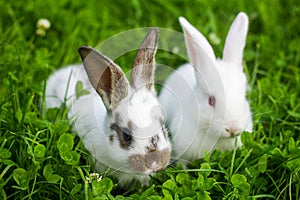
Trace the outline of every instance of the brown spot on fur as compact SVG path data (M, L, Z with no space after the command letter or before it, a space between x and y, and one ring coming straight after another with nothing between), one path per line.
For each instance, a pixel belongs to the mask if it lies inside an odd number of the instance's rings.
M114 119L116 124L120 124L123 120L122 121L122 117L121 113L117 112L115 112L114 115Z
M162 127L163 134L165 138L166 139L167 139L167 135L168 131L165 125L165 121L161 118L159 120Z
M156 135L152 137L150 141L150 145L146 147L146 151L149 153L151 152L155 152L157 149L157 145L159 140L159 136L157 135Z
M137 154L132 156L128 159L128 163L129 165L135 172L142 173L146 170L145 161L145 157L141 155Z
M112 130L116 132L119 140L118 139L120 147L121 148L125 150L127 150L131 148L132 146L133 140L131 134L131 132L126 128L120 127L115 123L114 123L110 126L111 130ZM125 135L126 137L123 136Z
M166 150L150 152L150 153L144 155L140 154L136 154L129 157L128 162L129 166L136 172L141 173L143 173L150 170L150 171L155 172L160 171L167 167L168 163L169 165L170 157L170 153L169 149L164 149Z
M134 127L133 122L129 120L127 126L130 132L133 132Z
M112 144L114 140L114 136L112 135L109 136L109 140Z

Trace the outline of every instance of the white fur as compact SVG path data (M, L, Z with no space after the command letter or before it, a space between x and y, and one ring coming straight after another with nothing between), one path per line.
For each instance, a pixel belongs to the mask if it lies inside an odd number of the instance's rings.
M156 97L153 93L143 88L135 92L132 88L129 93L132 93L122 100L116 110L117 112L121 113L124 120L124 126L130 120L135 123L136 129L134 136L138 141L135 147L125 151L121 149L117 140L112 143L108 140L111 133L109 125L112 120L112 116L108 115L107 111L101 99L92 86L82 65L72 65L57 71L48 79L46 90L46 95L47 108L58 107L63 103L66 96L66 105L70 107L69 118L73 120L75 130L82 139L87 149L96 160L98 171L104 171L108 168L111 168L112 174L118 178L121 184L125 184L134 179L138 180L143 184L149 183L149 176L134 172L128 167L127 160L130 155L139 154L146 154L145 146L149 145L149 138L158 133L160 138L158 145L158 150L170 149L170 144L168 139L164 139L161 126L156 119L162 116L160 110L160 106ZM90 91L90 94L82 96L76 99L75 94L75 89L77 81L82 81L84 85L84 90ZM67 84L69 77L70 79L67 95L66 92ZM151 175L153 172L149 172Z
M249 105L246 99L247 80L242 68L242 58L246 37L248 25L248 19L245 13L240 13L235 20L231 27L227 37L222 60L216 59L211 46L202 34L198 31L182 17L179 20L184 31L187 49L191 64L186 64L178 68L167 80L161 93L159 98L160 102L164 107L167 113L167 121L173 138L174 144L173 148L175 152L176 157L185 163L194 159L203 157L205 151L210 152L215 149L226 150L233 150L236 138L237 140L237 147L241 146L240 135L243 131L252 132L252 118ZM215 97L216 101L215 106L208 105L208 98L210 95ZM234 130L234 138L225 129Z
M133 82L131 86L128 81L123 79L125 76L120 67L108 58L89 47L84 47L79 50L80 55L82 56L84 65L74 65L63 68L55 72L48 80L46 90L46 108L59 107L64 101L70 109L68 116L74 126L74 131L76 131L82 140L86 148L95 160L98 171L103 172L109 168L111 173L119 179L119 181L123 186L135 178L143 184L148 184L150 179L149 175L166 167L169 162L171 148L169 140L163 124L165 120L155 93L153 83L154 78L155 58L154 58L157 42L157 29L152 29L148 34L138 52L131 77ZM133 139L131 145L125 147L121 145L117 131L112 128L113 124L129 132ZM83 89L89 93L76 98L76 85L80 80L83 84ZM137 158L142 162L144 157L144 163L141 163L145 167L141 169L135 162ZM105 79L106 75L112 77L112 79ZM109 69L111 73L103 73ZM143 77L148 71L148 75ZM106 83L110 80L110 84Z

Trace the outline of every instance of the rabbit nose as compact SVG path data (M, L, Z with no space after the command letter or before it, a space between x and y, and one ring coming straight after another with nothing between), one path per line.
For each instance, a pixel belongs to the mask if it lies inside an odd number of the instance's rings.
M169 163L170 159L170 150L168 149L164 149L166 150L152 152L147 154L146 157L146 163L151 166L148 167L154 172L162 171L162 170L166 168Z
M235 137L237 134L238 136L239 130L237 127L230 127L225 129L227 133L228 132L230 135L230 137Z

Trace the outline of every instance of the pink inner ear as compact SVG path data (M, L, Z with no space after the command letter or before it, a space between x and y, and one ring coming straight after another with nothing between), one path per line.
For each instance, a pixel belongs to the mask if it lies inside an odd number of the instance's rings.
M215 106L215 103L216 101L214 96L210 95L208 99L208 102L210 106Z

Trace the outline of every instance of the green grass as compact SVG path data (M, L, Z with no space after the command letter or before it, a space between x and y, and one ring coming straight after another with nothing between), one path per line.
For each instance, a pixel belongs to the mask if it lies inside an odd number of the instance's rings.
M282 1L267 0L241 1L218 1L214 0L188 1L95 1L70 1L66 0L56 1L44 0L42 1L0 1L0 160L0 199L104 199L108 198L129 199L210 199L300 199L300 100L300 28L299 24L300 14L300 5L298 0ZM56 69L65 65L81 62L77 53L77 47L87 44L93 47L114 35L134 28L156 26L181 32L177 17L184 16L207 36L212 32L218 36L223 44L230 24L239 11L245 11L250 19L250 26L245 53L246 70L252 90L248 93L254 115L254 133L242 135L244 146L238 151L221 153L216 151L211 155L190 164L189 169L183 170L181 166L174 166L167 169L152 180L152 185L147 188L131 188L127 191L120 189L105 172L101 173L103 178L99 183L93 175L93 165L88 153L79 139L71 130L66 119L66 108L47 110L41 109L45 80ZM161 50L157 54L157 63L175 67L182 63L183 59ZM50 20L51 26L45 37L37 36L36 31L36 21L42 17ZM122 66L131 66L133 56L129 54L116 60ZM221 54L222 45L214 46L217 55ZM91 181L87 181L86 177L90 177Z

